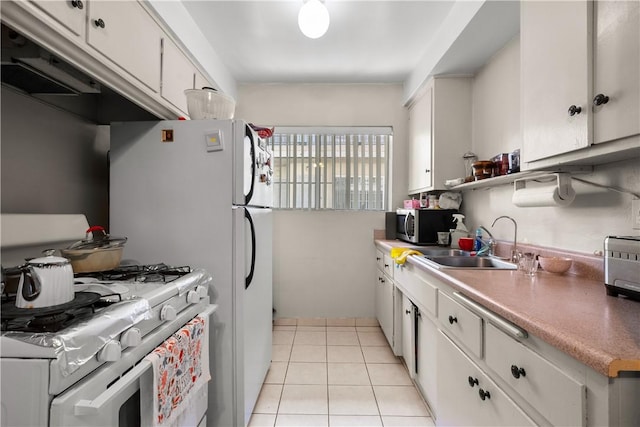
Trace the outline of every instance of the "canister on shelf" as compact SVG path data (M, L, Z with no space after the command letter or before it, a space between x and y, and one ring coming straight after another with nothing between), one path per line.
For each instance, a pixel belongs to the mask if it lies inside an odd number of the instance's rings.
M502 153L495 156L490 160L494 162L494 171L493 176L507 175L509 168L509 153Z
M474 176L473 163L478 161L478 159L477 155L472 152L466 152L463 156L465 171L465 178L472 177Z
M472 166L473 170L473 174L476 181L479 180L492 177L493 175L493 170L495 166L494 162L485 160L486 161L480 161L474 162Z

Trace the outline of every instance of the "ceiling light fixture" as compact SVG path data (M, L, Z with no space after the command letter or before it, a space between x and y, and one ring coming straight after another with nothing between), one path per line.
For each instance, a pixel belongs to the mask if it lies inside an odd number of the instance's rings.
M328 11L325 5L319 0L305 0L303 5L300 10L298 16L298 24L301 31L305 36L314 39L321 37L325 34L329 26L330 20Z

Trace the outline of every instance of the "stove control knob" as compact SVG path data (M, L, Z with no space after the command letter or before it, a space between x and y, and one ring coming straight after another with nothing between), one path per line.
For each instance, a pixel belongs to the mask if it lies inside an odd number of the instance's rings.
M187 293L187 302L190 304L196 304L200 301L200 297L199 293L195 290L192 290Z
M160 319L163 321L168 321L175 320L177 316L177 314L176 310L173 306L169 305L164 305L166 306L163 306L160 312Z
M207 287L206 286L198 285L195 289L198 293L201 299L207 297L208 293Z
M121 342L122 346L127 347L134 347L140 344L142 339L142 335L140 329L134 327L124 332L121 337Z
M112 340L107 342L103 347L98 354L98 361L103 362L113 362L119 360L121 356L121 347L120 342Z

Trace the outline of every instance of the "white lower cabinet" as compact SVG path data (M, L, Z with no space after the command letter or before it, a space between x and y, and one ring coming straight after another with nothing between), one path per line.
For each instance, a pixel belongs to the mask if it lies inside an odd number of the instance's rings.
M457 339L476 357L482 358L482 345L483 341L482 334L482 327L483 325L482 318L461 305L445 294L440 291L438 317L441 327Z
M586 425L586 390L584 385L577 382L546 360L499 330L491 324L486 324L486 363L503 380L543 415L553 425L562 425L581 426Z
M378 271L375 295L376 315L381 328L391 347L393 347L393 294L394 284L389 278L379 271Z
M415 380L434 417L437 418L437 410L438 406L437 393L437 377L438 373L437 356L437 341L438 329L436 325L426 313L420 310L416 324L418 330L416 347L417 345L416 372Z
M416 357L416 353L415 320L417 307L412 302L406 295L402 295L402 355L411 378L414 379L416 375L415 367Z
M437 361L438 367L437 388L438 396L437 417L436 421L438 426L535 426L536 424L470 359L441 331L437 334Z
M397 311L400 305L393 278L393 261L389 256L385 255L380 251L377 251L376 260L378 268L376 272L375 295L375 307L376 317L385 336L390 346L393 350L395 354L399 354L401 350L400 337L400 326L398 323L398 315Z
M402 328L394 334L401 338L401 351L410 375L426 401L438 426L591 426L610 425L615 426L640 425L640 372L622 372L615 379L605 376L538 338L527 333L471 299L455 292L453 288L442 279L409 261L393 272L396 290L402 293L402 305L393 313L402 320L394 322ZM382 274L384 261L381 257L378 271Z

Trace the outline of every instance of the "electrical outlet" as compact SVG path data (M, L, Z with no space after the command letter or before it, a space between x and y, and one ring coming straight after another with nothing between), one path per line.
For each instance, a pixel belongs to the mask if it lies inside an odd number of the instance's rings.
M631 203L632 209L632 228L638 230L640 230L640 199L638 198L634 198Z

